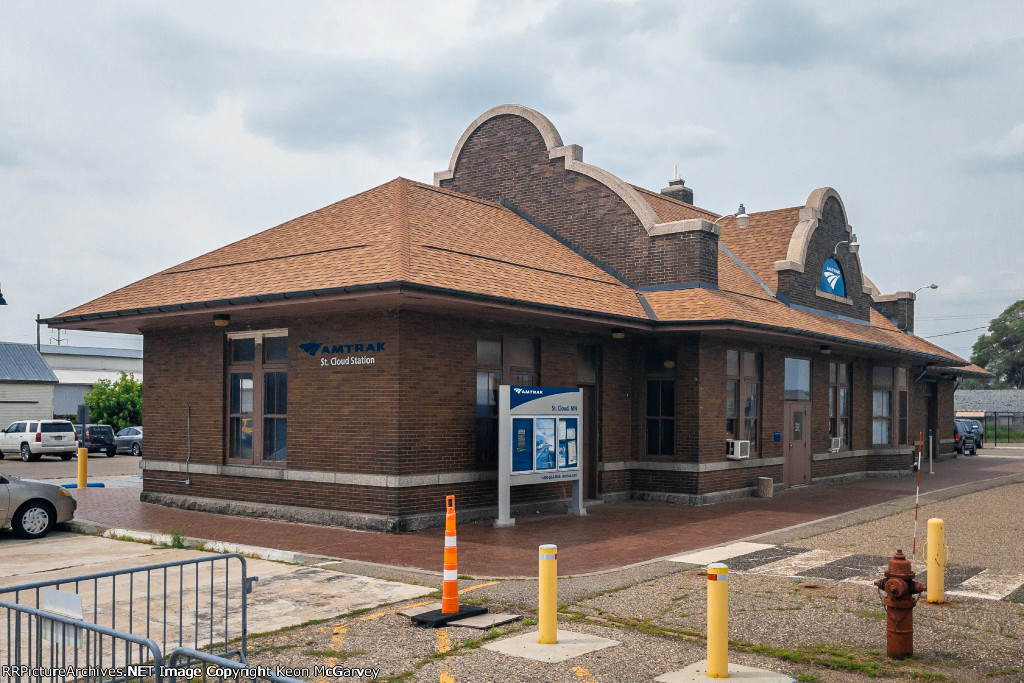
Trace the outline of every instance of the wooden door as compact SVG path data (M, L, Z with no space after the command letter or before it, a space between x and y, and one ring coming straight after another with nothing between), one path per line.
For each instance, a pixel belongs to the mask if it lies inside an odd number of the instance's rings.
M810 404L801 402L785 402L785 434L784 471L783 478L785 487L809 485L811 477L810 412Z

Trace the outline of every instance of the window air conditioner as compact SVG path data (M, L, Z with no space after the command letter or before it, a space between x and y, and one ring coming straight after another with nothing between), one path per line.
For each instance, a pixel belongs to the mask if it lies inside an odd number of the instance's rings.
M842 438L830 438L830 443L829 452L834 453L839 452L842 447Z
M749 458L750 452L750 440L727 440L727 458L730 459L736 460Z

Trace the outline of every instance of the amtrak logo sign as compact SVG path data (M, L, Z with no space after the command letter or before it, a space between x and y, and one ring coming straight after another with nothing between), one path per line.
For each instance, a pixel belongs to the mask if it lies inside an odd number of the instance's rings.
M307 342L299 345L300 349L311 356L315 357L320 356L320 367L363 365L370 365L375 364L376 358L370 355L354 355L358 354L372 354L386 351L385 342L369 342L353 344L326 344L319 342Z
M842 297L846 296L845 280L841 268L834 258L830 258L824 263L819 286L822 292Z

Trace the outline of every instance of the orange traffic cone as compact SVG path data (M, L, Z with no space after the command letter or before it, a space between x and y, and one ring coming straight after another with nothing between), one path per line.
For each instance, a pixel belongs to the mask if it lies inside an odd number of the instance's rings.
M442 606L441 613L450 614L459 612L457 557L456 534L456 518L454 506L454 496L446 496L446 502L445 543L444 552Z

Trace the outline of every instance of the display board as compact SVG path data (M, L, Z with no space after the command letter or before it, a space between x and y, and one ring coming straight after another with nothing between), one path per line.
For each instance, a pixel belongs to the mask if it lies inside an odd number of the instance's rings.
M498 401L499 427L499 515L494 526L512 526L515 520L510 515L510 486L544 483L554 481L571 481L573 486L571 514L585 515L581 491L583 461L582 440L582 390L577 388L542 387L500 385Z

